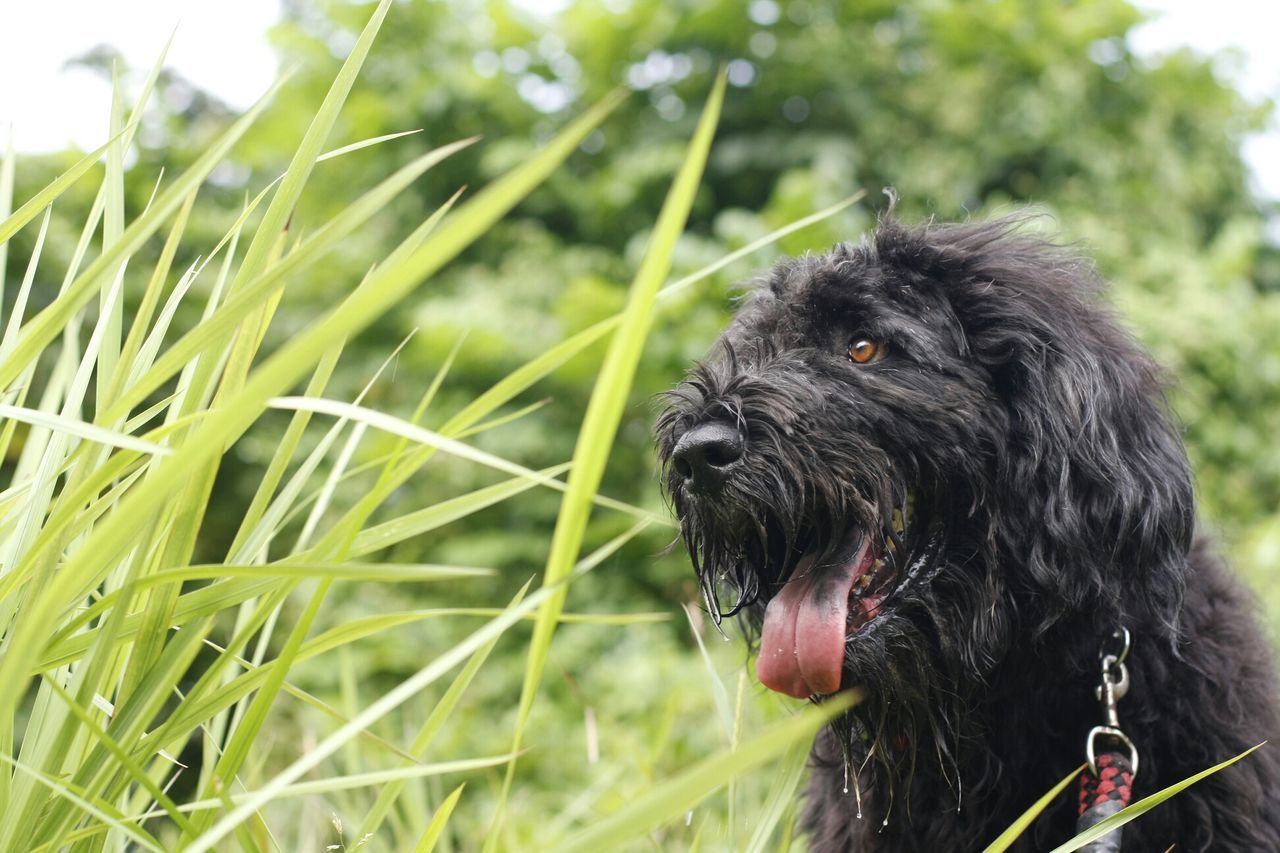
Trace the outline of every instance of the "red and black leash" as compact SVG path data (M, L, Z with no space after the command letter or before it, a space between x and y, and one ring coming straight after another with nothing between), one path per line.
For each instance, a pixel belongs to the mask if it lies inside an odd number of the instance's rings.
M1138 770L1139 761L1136 746L1120 728L1116 706L1128 691L1129 675L1124 663L1130 649L1130 633L1123 627L1113 635L1122 645L1117 654L1103 652L1101 660L1101 681L1095 692L1103 708L1104 724L1090 730L1086 743L1087 769L1080 775L1079 814L1076 830L1078 834L1089 829L1128 806L1132 799L1132 784ZM1085 853L1120 853L1123 830L1118 828L1079 849Z
M1120 752L1106 752L1097 756L1096 763L1097 772L1087 769L1080 775L1079 816L1076 828L1078 834L1094 826L1129 805L1132 797L1132 783L1134 774L1128 756ZM1119 853L1122 830L1117 828L1082 848L1086 853Z

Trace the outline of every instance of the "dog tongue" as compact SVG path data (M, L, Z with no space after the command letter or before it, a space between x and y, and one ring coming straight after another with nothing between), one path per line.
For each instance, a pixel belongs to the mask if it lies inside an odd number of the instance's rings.
M834 693L839 690L844 661L850 589L870 565L868 542L864 540L851 558L839 565L814 570L812 556L803 556L791 578L767 606L764 618L757 669L758 678L768 688L797 698Z

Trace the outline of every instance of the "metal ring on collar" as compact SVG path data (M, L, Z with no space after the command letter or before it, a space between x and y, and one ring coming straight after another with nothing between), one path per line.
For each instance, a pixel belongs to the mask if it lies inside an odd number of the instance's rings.
M1118 653L1113 655L1105 649L1101 652L1100 657L1115 657L1115 664L1123 664L1127 657L1131 649L1131 635L1127 627L1122 626L1112 633L1112 638L1120 641L1120 649Z

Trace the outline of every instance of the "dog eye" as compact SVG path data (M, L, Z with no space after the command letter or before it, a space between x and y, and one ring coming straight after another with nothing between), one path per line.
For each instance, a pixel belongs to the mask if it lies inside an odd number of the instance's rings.
M863 336L855 336L850 344L848 354L851 361L860 365L875 363L883 359L887 353L887 346Z

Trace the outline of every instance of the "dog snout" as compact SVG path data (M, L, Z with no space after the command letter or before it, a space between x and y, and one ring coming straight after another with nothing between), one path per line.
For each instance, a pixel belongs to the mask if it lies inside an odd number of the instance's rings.
M714 492L724 481L729 472L742 458L745 448L743 436L735 426L721 422L709 422L692 427L679 438L672 453L672 465L677 475L682 477L687 487L703 494Z

